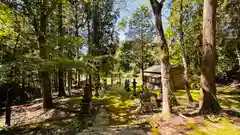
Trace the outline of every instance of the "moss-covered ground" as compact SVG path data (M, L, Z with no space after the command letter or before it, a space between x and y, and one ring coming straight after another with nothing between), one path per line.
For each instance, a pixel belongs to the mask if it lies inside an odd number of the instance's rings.
M218 100L224 111L219 115L193 116L180 115L182 114L197 110L197 106L189 106L185 90L178 90L174 92L178 101L179 105L173 107L173 113L170 119L164 119L164 117L160 115L161 108L155 108L153 113L149 114L142 114L138 113L140 104L140 100L138 97L134 97L132 92L125 92L122 86L114 86L112 89L103 93L98 97L93 97L93 108L103 108L95 114L93 114L98 116L84 117L79 117L81 102L82 97L78 97L55 99L56 108L48 111L41 109L41 101L38 107L33 107L37 109L14 112L12 117L13 121L13 127L9 129L19 134L44 134L48 133L55 134L68 134L83 133L92 132L104 132L107 134L116 134L122 131L126 131L126 126L128 130L142 131L138 134L167 134L167 133L175 135L181 134L198 135L240 135L240 95L236 94L227 94L233 90L231 88L225 87L218 88ZM199 90L190 90L196 105L200 95ZM93 125L82 125L87 120L95 121ZM161 96L161 90L153 90L158 96ZM4 129L3 124L0 124L0 130ZM1 116L1 122L3 123L5 117ZM137 87L137 93L140 89L140 86ZM103 125L99 124L101 123L106 123ZM113 131L113 127L117 129ZM225 93L220 92L225 90ZM36 104L31 106L37 106Z

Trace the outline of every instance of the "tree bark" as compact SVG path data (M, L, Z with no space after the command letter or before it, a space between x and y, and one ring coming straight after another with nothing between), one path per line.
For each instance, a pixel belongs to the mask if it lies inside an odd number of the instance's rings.
M64 85L64 74L63 70L62 65L60 65L58 71L59 88L58 91L59 92L58 95L59 97L66 96ZM59 15L59 34L62 38L64 35L63 22L62 7L62 3L60 3L58 7ZM61 58L63 51L63 47L61 43L59 43L59 55Z
M25 72L23 70L22 72L22 83L21 81L22 85L22 91L26 90L25 89L25 85L26 81L25 78L26 80L25 76Z
M180 24L180 38L181 46L182 60L184 68L184 73L185 83L185 87L188 99L189 102L193 102L193 99L191 95L190 90L188 86L188 68L186 56L186 48L184 44L184 39L183 24L183 0L181 0L180 3L180 20L179 18Z
M237 45L236 49L236 53L238 61L238 67L240 67L240 54L239 49L240 45Z
M101 28L99 20L99 5L94 3L92 9L93 9L92 22L92 27L91 40L92 38L91 42L93 46L92 54L93 56L97 56L101 55L101 53L99 49L103 46L100 45L100 30ZM99 96L99 91L98 93L100 82L100 69L99 62L93 62L96 67L97 70L95 71L94 75L96 78L94 80L95 96Z
M72 68L70 68L68 72L68 88L69 96L71 96L72 82Z
M78 72L78 80L80 83L81 79L81 74L79 70Z
M201 53L202 53L201 64L201 86L199 107L200 107L199 113L218 113L221 109L216 97L215 75L216 46L215 36L216 30L216 12L217 0L204 0L203 21L203 43Z
M62 71L58 71L59 76L58 77L59 82L58 85L59 83L58 92L59 92L58 95L59 97L63 96L67 96L66 95L64 87L64 78L63 80L64 76L64 72L61 70Z
M170 94L173 90L173 88L171 86L170 68L169 57L169 52L166 40L164 34L164 32L162 24L162 17L161 13L162 13L163 4L165 0L161 0L159 3L158 0L150 0L151 5L155 16L157 30L160 41L159 42L159 47L161 54L160 58L161 66L161 76L163 99L162 113L165 114L170 114L171 112L171 94Z
M64 84L64 88L67 88L67 71L65 69L64 74L64 80L63 78L64 82L63 80Z
M144 51L143 44L140 40L141 48L141 65L142 75L141 73L142 77L142 91L145 87L145 83L144 76L144 56L143 55Z
M40 34L38 38L39 43L40 47L40 57L45 60L47 60L49 56L48 55L47 51L46 38L47 19L47 16L45 15L47 3L47 0L44 0L41 6L40 24ZM40 71L41 85L42 90L43 94L43 108L49 109L53 108L53 105L51 91L51 84L49 72L43 69L43 70Z
M101 67L97 66L97 70L95 75L96 79L95 80L95 96L98 97L99 96L100 82L100 68Z
M48 71L40 71L41 85L42 90L43 94L43 108L49 109L53 108L53 105L51 91L51 87L50 76Z
M75 32L75 36L78 37L79 35L79 18L77 13L75 15L75 30L76 28ZM77 69L76 71L77 77L77 84L80 84L81 79L80 76L81 78L80 69ZM77 59L80 59L80 57L79 53L80 47L77 47ZM77 6L76 4L75 9L77 11Z
M59 88L57 87L59 87L58 78L59 80L58 73L56 70L54 73L54 84L55 90L53 91L57 92Z
M92 77L91 73L92 72L88 73L88 77L86 74L86 83L84 89L84 95L82 107L82 113L86 113L89 114L92 108ZM93 50L92 50L93 48L91 42L91 33L90 35L91 31L90 22L92 20L88 19L87 18L87 23L88 39L88 47L89 47L88 51L88 55L92 55ZM86 10L87 16L90 16L91 14L91 10L89 3L84 6L86 6ZM87 62L90 63L90 61Z
M11 85L13 84L10 84L10 86L8 90L7 89L7 94L6 98L7 96L6 103L6 110L5 119L5 123L7 126L11 126L11 110L12 98L10 97L14 96L10 94L12 90L12 86Z

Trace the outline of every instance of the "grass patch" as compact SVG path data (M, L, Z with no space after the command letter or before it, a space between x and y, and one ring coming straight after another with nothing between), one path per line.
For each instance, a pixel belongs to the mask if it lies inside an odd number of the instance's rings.
M190 92L192 96L195 101L198 101L200 96L200 91L198 90L190 90ZM175 93L176 96L179 97L183 97L187 99L186 90L177 90Z
M6 128L5 128L3 123L0 123L0 132L2 130L6 131L8 129Z
M128 110L131 108L135 105L135 103L139 101L138 99L134 99L131 92L126 92L123 87L115 87L110 90L103 95L97 99L106 100L108 104L106 105L108 113L110 114L109 120L111 125L128 124L132 124L134 123L130 120L131 115L132 115L130 111Z
M240 103L239 98L240 100L240 95L233 95L229 96L223 95L219 95L218 98L218 100L221 106L223 107L232 109L237 110L240 108Z
M161 90L160 89L158 90L150 90L150 92L157 94L158 97L161 97Z
M236 128L237 126L229 119L225 117L214 116L210 116L203 122L205 123L200 126L194 125L192 129L194 130L193 133L188 134L191 135L220 135L218 134L225 135L238 135L240 134L240 130ZM204 128L203 126L204 124Z

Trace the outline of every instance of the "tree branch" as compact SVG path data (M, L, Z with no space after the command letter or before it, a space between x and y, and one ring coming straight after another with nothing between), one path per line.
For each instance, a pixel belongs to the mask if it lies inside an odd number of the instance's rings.
M53 11L54 10L56 9L59 2L58 1L60 0L54 0L54 1L50 7L48 9L45 15L47 18Z
M165 1L166 0L161 0L159 3L158 0L150 0L151 5L153 9L154 14L157 14L161 12L163 5Z

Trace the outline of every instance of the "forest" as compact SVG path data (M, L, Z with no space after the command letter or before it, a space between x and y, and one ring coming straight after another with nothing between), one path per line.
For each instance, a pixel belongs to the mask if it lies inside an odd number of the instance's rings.
M240 135L240 0L235 0L0 0L0 135L81 135L231 135Z

